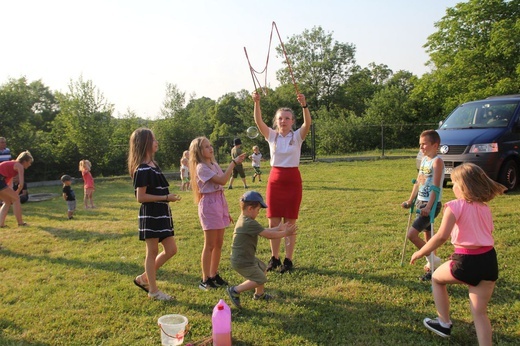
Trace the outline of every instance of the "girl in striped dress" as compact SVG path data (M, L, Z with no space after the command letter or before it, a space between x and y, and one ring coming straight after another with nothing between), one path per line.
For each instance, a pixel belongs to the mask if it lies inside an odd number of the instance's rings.
M167 181L159 167L154 160L154 156L158 149L158 142L150 129L140 127L131 134L129 146L128 168L133 181L136 199L141 205L139 212L139 239L145 241L146 247L145 272L134 279L134 284L147 292L149 298L160 300L172 300L171 296L159 290L156 281L156 271L177 252L177 248L174 237L173 222L169 202L174 202L182 199L177 194L170 194ZM159 242L163 247L163 251L159 253Z

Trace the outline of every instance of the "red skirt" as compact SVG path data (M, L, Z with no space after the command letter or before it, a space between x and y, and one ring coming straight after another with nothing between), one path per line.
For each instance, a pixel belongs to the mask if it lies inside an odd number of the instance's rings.
M275 218L298 219L299 210L302 198L302 181L300 172L298 167L287 168L277 167L272 167L269 175L266 194L267 209L266 212L268 218Z

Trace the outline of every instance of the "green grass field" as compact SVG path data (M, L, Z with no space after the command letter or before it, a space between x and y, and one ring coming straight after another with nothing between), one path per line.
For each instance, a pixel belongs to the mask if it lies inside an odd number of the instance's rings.
M269 273L266 290L277 298L268 303L249 300L249 293L242 294L242 311L233 309L233 345L473 345L477 344L465 286L450 286L452 319L454 323L451 340L442 339L422 327L422 318L436 316L429 284L417 280L423 272L423 261L413 266L399 266L408 213L399 204L409 196L412 178L416 175L414 158L357 162L309 163L301 166L304 183L304 195L301 208L294 272L286 274ZM6 222L9 228L0 229L0 345L160 345L160 332L156 322L160 316L175 313L187 316L191 328L184 343L201 340L211 335L211 314L214 306L222 297L231 305L224 289L205 292L198 289L203 238L191 192L180 192L183 201L171 204L179 253L158 272L159 288L177 298L172 302L151 301L132 281L143 269L145 246L137 238L137 216L139 205L135 200L130 179L122 178L118 180L96 182L95 200L98 209L84 210L82 206L82 184L73 184L78 199L78 208L74 220L66 220L66 206L61 197L23 205L24 218L30 227L18 228L11 213ZM500 345L520 345L520 273L519 192L497 197L490 204L494 213L496 249L499 257L500 277L488 310L494 330L493 341ZM230 269L229 258L232 231L230 227L226 233L220 273L234 285L243 279ZM233 217L239 216L238 200L243 191L238 181L233 189L225 192ZM259 257L266 262L270 256L268 240L261 238L259 242ZM61 186L30 188L30 193L61 192ZM249 187L265 194L266 173L262 183L251 183ZM445 260L450 254L453 246L446 244L437 253ZM443 202L453 198L452 188L445 188ZM262 211L258 220L267 226L266 214ZM412 254L413 245L408 243L406 259ZM178 191L178 181L171 181L173 191Z

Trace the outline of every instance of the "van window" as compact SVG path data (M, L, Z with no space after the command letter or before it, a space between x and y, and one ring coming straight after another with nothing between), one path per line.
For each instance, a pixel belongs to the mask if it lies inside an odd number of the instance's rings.
M441 126L441 129L453 129L476 128L507 127L516 108L518 107L519 101L510 101L487 100L480 102L474 102L462 105L455 110Z

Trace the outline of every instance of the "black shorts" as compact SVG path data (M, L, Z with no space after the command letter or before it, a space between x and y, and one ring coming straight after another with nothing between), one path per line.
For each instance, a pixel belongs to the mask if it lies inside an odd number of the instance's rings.
M0 190L2 190L8 187L7 183L6 183L5 179L1 174L0 176Z
M483 254L476 255L460 254L452 254L451 259L452 261L450 270L452 275L458 280L463 282L472 286L477 286L482 280L491 281L496 281L498 278L498 270L497 255L495 249L493 249Z
M233 178L237 178L237 177L239 174L241 178L245 178L245 174L244 169L242 164L238 165L236 165L233 169Z
M419 213L417 217L413 222L412 227L419 232L426 231L424 230L431 231L430 222L430 217L428 216L421 216ZM416 209L419 210L423 208L427 205L428 202L424 201L417 201L416 204ZM440 212L442 207L442 203L438 202L434 217L434 218L438 216Z

